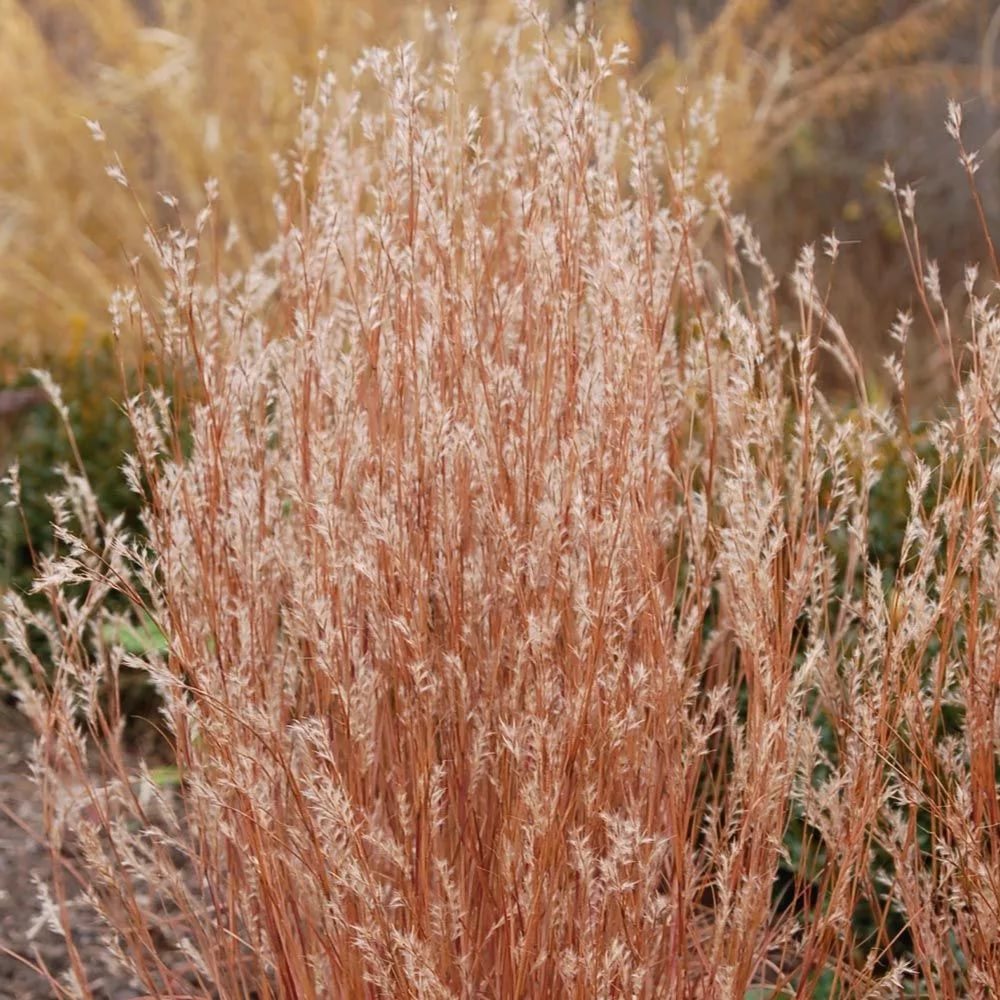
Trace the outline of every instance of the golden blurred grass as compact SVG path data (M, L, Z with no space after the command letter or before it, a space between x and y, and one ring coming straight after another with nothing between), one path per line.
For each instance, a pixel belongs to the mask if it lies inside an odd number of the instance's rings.
M910 95L919 98L935 87L957 92L979 85L982 68L976 63L962 64L948 58L944 50L955 31L979 21L985 29L985 5L975 0L918 0L894 5L876 0L728 0L708 25L691 39L683 58L669 51L661 52L647 66L645 88L661 108L678 105L677 84L685 84L696 93L719 82L717 131L725 138L713 164L737 187L758 181L795 140L796 134L806 123L820 119L841 118L887 96Z
M268 242L274 181L273 155L290 143L297 125L298 100L291 84L293 77L315 75L318 48L327 43L330 69L345 75L362 47L403 37L418 8L383 0L358 5L296 0L275 4L267 0L184 2L165 0L147 13L130 0L0 0L0 124L7 141L0 167L0 339L27 357L106 332L107 303L114 286L129 278L126 257L141 245L143 221L135 206L104 174L110 149L120 155L135 196L154 222L170 218L156 192L168 192L186 206L198 205L206 177L219 179L223 215L237 224L253 246ZM94 144L84 119L99 121L107 135L107 148ZM478 3L480 20L495 5Z
M273 154L287 146L295 132L298 101L290 80L315 73L317 49L326 46L331 67L343 78L363 47L412 36L426 6L443 11L447 3L418 4L373 0L355 4L297 0L0 0L0 123L6 143L0 169L0 342L24 359L75 347L107 332L107 302L115 286L129 280L127 257L141 246L143 220L135 205L104 175L109 149L120 154L136 198L154 223L172 219L155 194L168 191L190 209L199 203L205 178L219 178L222 215L236 224L251 246L268 245L272 221ZM725 172L736 188L767 182L768 166L786 153L803 121L842 113L886 88L917 88L970 78L977 69L946 64L934 56L939 41L981 6L969 0L912 3L889 15L877 0L730 0L683 47L649 51L639 79L670 125L701 96L713 104L720 138L705 166ZM495 22L510 18L515 0L465 0L458 5L467 42L466 70L473 87L489 55ZM607 34L642 52L644 40L630 0L604 0L590 8ZM108 137L108 147L94 145L84 119L99 120Z

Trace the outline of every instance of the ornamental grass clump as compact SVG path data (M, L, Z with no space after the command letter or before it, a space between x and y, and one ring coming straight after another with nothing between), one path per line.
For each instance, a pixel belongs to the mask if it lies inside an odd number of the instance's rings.
M683 146L670 146L653 112L617 73L623 59L576 26L555 33L529 13L501 36L483 104L469 107L457 82L460 54L449 22L437 26L438 62L422 63L411 48L365 53L348 88L327 76L302 95L300 141L280 163L274 245L240 273L225 266L227 243L213 225L214 184L191 228L149 229L149 250L165 276L162 302L123 292L112 303L119 330L139 334L183 394L150 388L129 402L136 452L123 471L145 503L141 535L103 519L85 479L71 474L53 509L59 550L41 561L35 589L51 599L46 614L7 596L6 668L39 735L34 762L54 868L43 911L66 939L65 996L94 996L72 938L76 910L89 907L105 922L108 946L143 994L162 998L507 997L987 996L998 990L996 712L1000 578L995 530L1000 469L1000 317L970 279L969 347L958 351L911 225L923 297L958 378L956 402L918 450L895 412L872 405L846 333L826 311L812 251L804 251L792 280L802 305L797 326L779 325L773 277L720 179L702 186L698 163L716 140L707 107L688 107ZM144 671L158 689L177 782L164 783L125 754L116 681L125 667ZM890 446L908 471L909 509L898 567L887 581L871 557L868 504ZM841 415L816 388L818 351L831 350L857 385L857 408ZM711 221L726 234L729 256L713 266L698 252L698 232ZM157 638L143 651L121 637L141 629ZM901 222L912 223L911 195L898 191Z

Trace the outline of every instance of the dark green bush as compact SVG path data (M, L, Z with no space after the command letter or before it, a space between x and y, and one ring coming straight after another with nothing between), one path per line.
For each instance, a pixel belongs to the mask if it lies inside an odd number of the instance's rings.
M30 585L33 572L33 552L47 552L52 542L51 510L47 497L59 489L64 468L76 469L73 448L59 414L50 402L43 400L0 419L0 455L5 469L17 461L21 484L21 509L4 506L0 519L0 589L11 587L24 592ZM128 489L120 470L124 455L132 449L132 432L122 404L125 389L113 344L105 342L68 356L43 357L37 366L48 370L61 389L69 414L72 431L87 474L105 515L124 514L131 528L138 527L139 498ZM38 385L30 371L23 370L4 389Z
M0 416L0 466L5 472L15 461L19 466L20 505L11 505L9 488L0 492L0 591L14 589L30 603L45 607L45 595L31 593L36 557L53 550L52 509L48 498L64 485L64 469L79 474L77 452L104 518L123 516L129 532L141 532L141 498L127 486L122 468L125 456L133 450L134 440L124 401L146 385L163 383L153 366L123 370L116 347L108 338L78 351L45 356L29 369L10 356L0 358L0 372L17 373L0 384L0 391L38 388L38 380L31 370L47 370L59 388L68 414L72 440L55 406L41 392L37 401ZM119 696L123 715L130 720L130 738L155 756L170 755L153 723L162 703L145 674L129 669L121 670ZM131 654L162 647L163 638L154 627L127 630L115 637ZM121 598L121 611L128 611L128 601Z
M0 508L0 592L9 588L21 593L30 603L44 602L44 596L30 594L35 555L51 551L53 539L52 512L48 497L58 491L63 482L63 469L78 472L74 447L58 412L49 400L43 398L0 417L0 459L5 470L15 461L19 466L20 506L9 505L9 490L2 498L4 506ZM125 385L113 344L104 341L77 353L41 358L36 367L48 370L62 393L76 447L103 514L109 518L123 514L131 531L139 529L140 498L127 487L121 469L124 456L132 450L133 437L123 404L126 391L133 392L140 381L135 373L127 376ZM145 676L126 669L121 674L119 695L125 715L147 720L155 715L159 702ZM38 385L31 371L22 369L3 389L17 389ZM142 725L142 735L150 727Z

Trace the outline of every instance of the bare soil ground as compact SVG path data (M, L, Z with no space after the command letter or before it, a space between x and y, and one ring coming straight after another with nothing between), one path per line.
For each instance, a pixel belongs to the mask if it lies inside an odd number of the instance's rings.
M54 987L15 955L37 965L40 958L57 976L67 970L69 964L65 940L37 918L40 910L34 878L48 880L50 869L49 850L24 831L38 832L41 826L41 803L28 771L28 755L33 737L26 722L16 710L0 704L0 904L0 1000L46 1000L60 996ZM74 913L73 934L91 984L95 1000L131 1000L145 992L114 968L102 936L102 929L96 917Z

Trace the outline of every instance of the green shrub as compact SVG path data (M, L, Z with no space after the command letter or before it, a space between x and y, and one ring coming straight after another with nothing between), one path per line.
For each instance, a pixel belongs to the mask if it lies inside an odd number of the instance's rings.
M48 498L66 486L62 470L86 474L106 516L124 515L129 529L138 527L139 497L127 487L120 470L125 455L133 450L132 430L123 406L124 392L121 370L114 345L108 340L72 353L60 353L41 358L38 367L48 370L60 389L68 412L72 440L56 408L46 399L7 418L0 432L0 457L5 468L15 461L19 465L21 508L5 507L0 518L0 586L27 590L34 575L33 554L52 549L52 511ZM36 378L29 372L22 372L11 387L38 385ZM84 468L78 469L74 441Z

